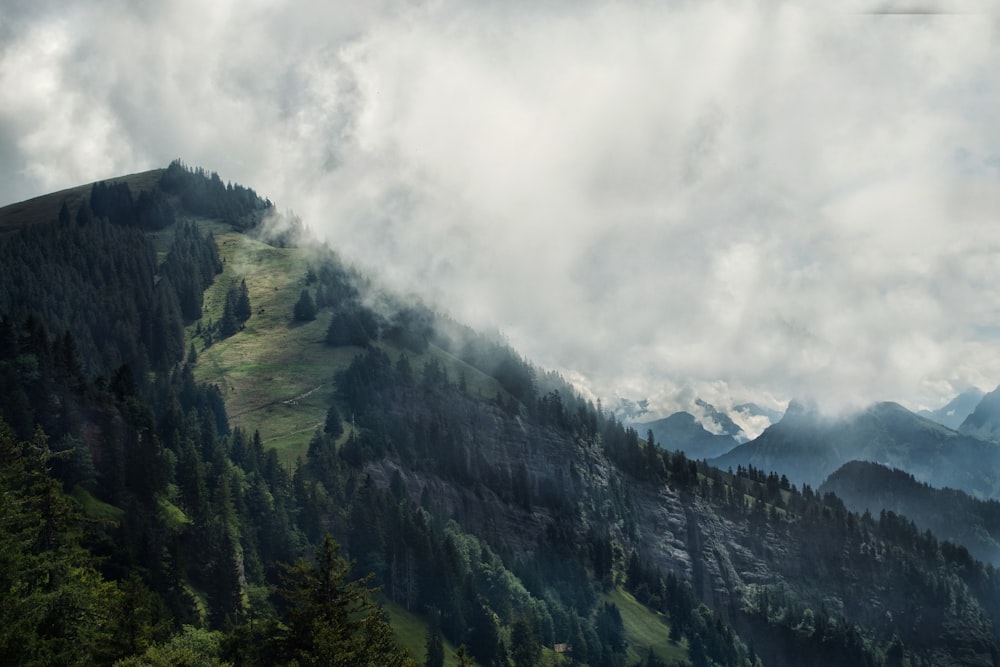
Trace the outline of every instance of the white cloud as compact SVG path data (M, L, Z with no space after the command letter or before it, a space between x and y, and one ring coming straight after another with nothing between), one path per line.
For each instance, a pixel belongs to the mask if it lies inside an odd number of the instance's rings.
M720 407L752 398L769 405L803 394L840 406L882 398L934 406L971 383L990 389L999 382L1000 244L993 230L1000 197L996 21L982 13L912 16L871 14L870 2L820 12L803 3L720 0L698 3L462 3L440 0L426 3L180 3L167 6L34 4L21 7L0 60L0 200L12 201L80 182L184 159L249 185L296 212L354 261L377 268L398 285L422 292L464 320L500 327L530 359L561 370L597 396L650 397L652 407L669 412L691 391Z

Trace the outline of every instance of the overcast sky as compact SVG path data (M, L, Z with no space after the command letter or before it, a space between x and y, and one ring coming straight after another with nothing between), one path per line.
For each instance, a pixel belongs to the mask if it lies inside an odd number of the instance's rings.
M813 397L830 406L896 399L911 407L937 407L969 384L992 390L1000 381L1000 26L984 2L789 2L754 0L627 2L288 2L261 0L156 3L0 1L0 205L110 176L161 166L178 157L251 187L300 217L356 265L377 267L395 285L416 290L460 320L500 329L530 360L561 372L607 405L620 397L649 399L653 412L666 414L700 396L720 407L750 399L774 407L793 397Z

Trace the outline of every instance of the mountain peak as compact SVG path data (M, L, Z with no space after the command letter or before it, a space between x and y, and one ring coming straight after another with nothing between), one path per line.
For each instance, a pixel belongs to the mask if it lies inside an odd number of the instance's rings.
M822 417L818 406L816 402L808 399L792 399L789 402L784 414L777 423L787 425L803 422L814 423Z
M733 421L729 415L720 411L711 404L697 397L693 409L701 414L695 416L704 428L710 432L719 435L726 435L735 438L739 438L744 435L741 427Z
M834 418L823 416L815 406L801 401L792 401L782 420L764 431L757 439L736 448L710 463L725 468L751 464L760 469L787 474L793 481L816 485L849 460L871 461L905 470L920 480L936 486L947 486L985 495L993 495L994 467L1000 459L1000 450L993 444L960 434L912 412L895 402L874 403L862 411ZM1000 405L996 405L996 414L1000 416ZM996 399L1000 404L1000 391Z
M943 406L935 410L920 410L918 414L954 430L958 430L962 424L973 412L984 397L984 392L976 387L970 387L960 393Z
M654 438L661 446L667 449L685 452L688 457L694 459L703 459L715 457L727 452L737 445L738 441L730 435L714 433L706 429L701 421L692 413L681 411L659 420L635 425L643 432L648 429L653 432Z
M984 395L974 409L958 427L959 432L979 438L990 440L1000 440L1000 386Z

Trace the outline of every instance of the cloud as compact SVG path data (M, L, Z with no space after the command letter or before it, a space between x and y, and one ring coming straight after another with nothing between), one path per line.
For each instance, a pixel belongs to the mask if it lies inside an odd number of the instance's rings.
M983 13L873 14L869 3L847 3L835 12L784 1L465 3L437 2L331 3L316 7L284 2L183 2L166 5L43 3L15 5L0 62L0 133L0 199L5 202L182 158L255 188L296 213L353 262L379 270L391 284L421 293L460 319L501 329L526 356L573 379L594 396L642 399L661 414L683 407L690 391L722 409L750 399L770 408L798 395L839 407L881 398L934 408L970 384L988 389L1000 382L1000 256L995 226L1000 194L996 21Z

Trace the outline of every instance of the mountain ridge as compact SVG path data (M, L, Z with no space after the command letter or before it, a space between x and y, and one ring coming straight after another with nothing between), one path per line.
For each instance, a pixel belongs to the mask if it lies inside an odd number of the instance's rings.
M853 461L845 464L827 478L818 489L819 493L834 492L853 511L860 513L868 511L875 513L890 511L913 520L920 529L932 531L938 539L947 539L968 549L973 557L996 566L1000 563L1000 502L995 500L983 501L955 489L937 489L917 481L910 473L869 462Z
M127 183L136 194L155 188L166 169L157 168L149 170L84 184L41 195L25 200L8 204L0 207L0 231L27 225L47 223L57 218L61 207L65 203L74 214L82 202L89 201L91 190L96 183Z
M731 435L711 433L690 413L681 411L673 414L665 418L649 422L638 423L634 426L641 432L652 431L656 441L665 448L684 452L688 456L694 459L704 459L716 457L727 452L739 444Z
M973 410L964 420L958 428L960 433L994 441L1000 440L1000 386L990 392L984 394Z
M958 430L967 417L973 413L976 407L982 400L984 396L984 392L974 386L960 393L943 406L935 410L920 409L917 414L937 422L954 430Z
M852 460L866 460L906 470L920 480L939 487L948 486L959 488L984 497L995 497L1000 489L996 475L990 472L1000 457L997 446L955 431L911 412L894 402L877 403L853 415L842 417L824 417L815 409L793 402L782 420L766 430L758 438L710 461L722 467L746 465L783 472L797 482L816 486L841 465Z
M13 323L7 313L30 311L29 290L0 299L0 405L27 439L40 426L64 454L40 478L85 491L120 523L99 526L75 554L91 563L91 549L107 559L90 590L148 600L136 606L137 642L123 647L101 639L104 654L138 663L194 634L216 660L271 665L318 656L309 632L290 637L286 629L321 620L287 610L317 611L287 576L317 576L307 556L332 533L354 563L351 576L373 575L391 602L426 619L430 647L436 629L482 664L509 664L508 655L534 663L560 646L573 646L573 660L590 665L619 665L629 656L646 657L645 647L626 647L629 619L612 602L625 590L650 611L681 652L652 652L649 659L703 665L883 664L889 655L926 663L938 656L987 664L1000 642L991 620L1000 617L1000 584L994 572L897 518L854 515L833 495L821 497L753 467L727 472L655 446L556 375L536 368L508 346L398 297L373 310L364 283L334 255L249 238L268 203L244 189L219 189L217 176L171 164L174 191L163 196L174 222L147 229L137 208L116 204L107 217L82 215L36 232L20 228L9 237L24 245L89 229L137 244L148 259L155 299L139 293L121 312L157 313L171 339L148 338L161 348L160 363L147 363L140 373L102 358L102 346L75 350L72 331L49 336L38 316ZM59 641L39 625L23 647ZM86 252L119 252L82 233ZM267 425L277 423L287 441L264 443ZM784 428L810 422L795 405ZM130 353L139 365L147 349L138 343Z

